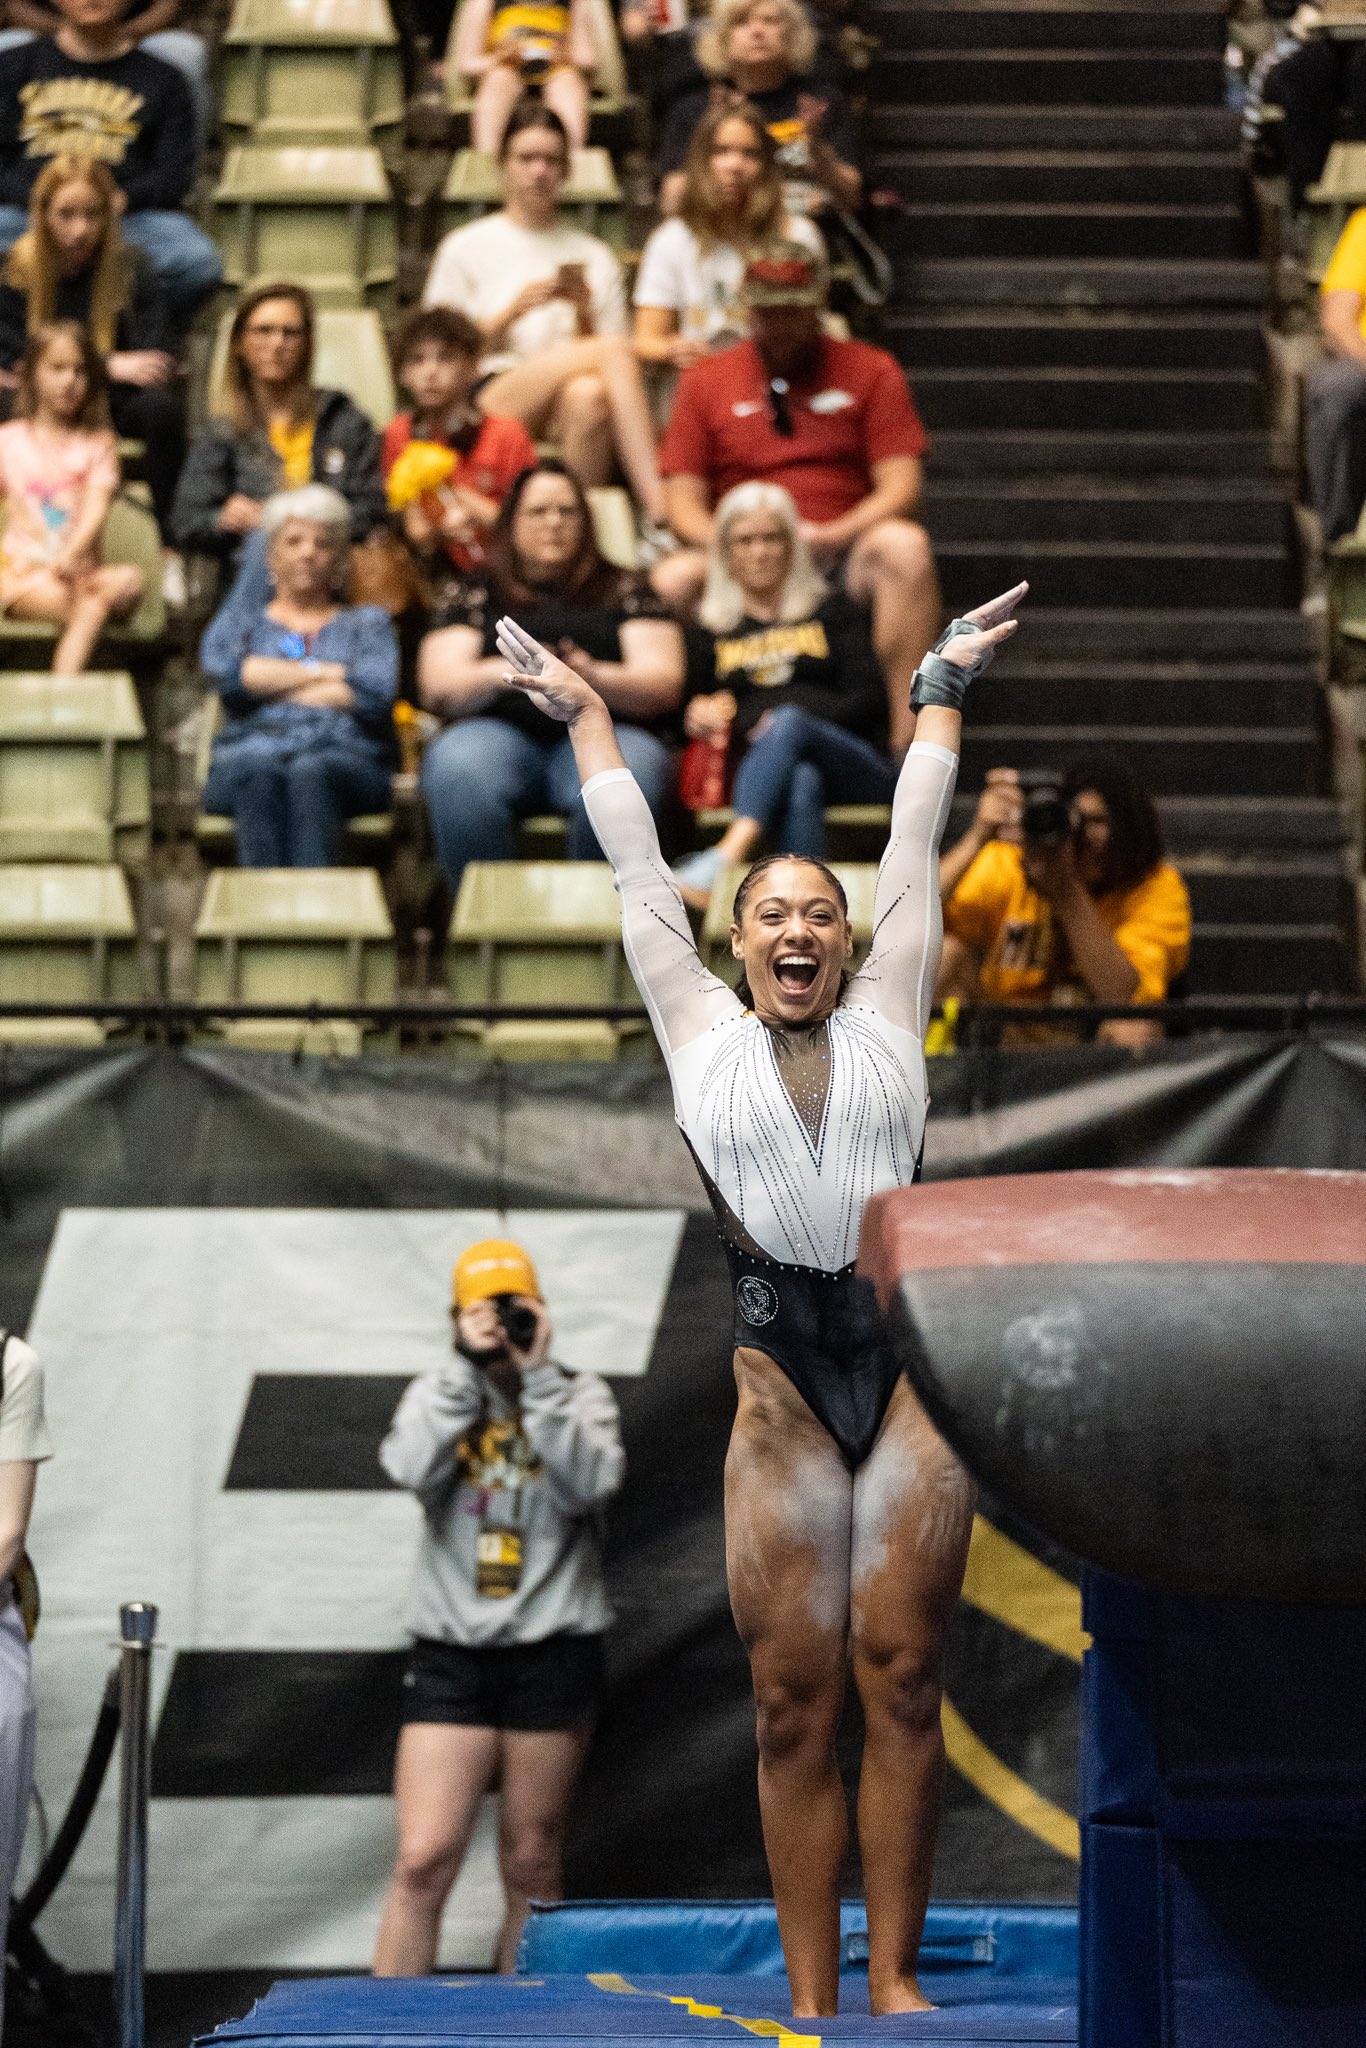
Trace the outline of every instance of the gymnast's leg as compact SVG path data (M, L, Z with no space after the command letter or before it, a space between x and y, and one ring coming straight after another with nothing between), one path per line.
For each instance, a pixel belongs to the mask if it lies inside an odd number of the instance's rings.
M869 1925L869 1995L874 2015L927 2008L915 1976L943 1800L944 1754L940 1717L945 1637L964 1576L973 1510L973 1483L929 1421L905 1378L898 1381L873 1450L854 1476L851 1580L853 1666L867 1724L857 1812Z
M835 1756L847 1656L852 1477L833 1440L773 1360L745 1347L734 1353L739 1403L726 1463L725 1506L728 1584L735 1622L749 1654L757 1712L760 1804L764 1835L795 2016L830 2016L838 2010L839 1878L848 1835L847 1808Z

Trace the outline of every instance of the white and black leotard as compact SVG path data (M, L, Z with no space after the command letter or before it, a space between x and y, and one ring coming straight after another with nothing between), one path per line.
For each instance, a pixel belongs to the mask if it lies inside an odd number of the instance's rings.
M829 1019L807 1031L785 1032L766 1026L699 958L678 889L662 857L648 806L629 772L617 769L590 778L583 791L588 814L618 880L626 954L670 1071L676 1116L712 1199L735 1282L736 1342L769 1353L796 1385L853 1465L870 1449L898 1373L867 1285L853 1276L863 1212L871 1195L913 1182L919 1171L927 1103L923 1045L943 942L937 854L955 784L956 757L933 743L915 742L908 752L895 792L889 841L878 873L871 950Z

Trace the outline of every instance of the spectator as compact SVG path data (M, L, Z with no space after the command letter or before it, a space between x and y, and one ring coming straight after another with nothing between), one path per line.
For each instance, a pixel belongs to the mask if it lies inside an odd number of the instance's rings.
M967 834L941 860L940 882L945 902L945 946L937 996L1036 1005L1064 1003L1141 1004L1163 1001L1188 959L1192 912L1181 875L1166 860L1154 802L1120 756L1102 751L1074 760L1060 778L1060 794L1071 815L1072 831L1031 840L1022 834L1023 789L1014 769L992 771ZM1108 1042L1140 1046L1160 1035L1157 1025L1113 1019L1098 1034Z
M582 805L570 742L516 689L504 685L507 663L496 651L495 626L507 610L591 681L616 714L623 753L658 817L671 785L671 758L657 728L680 703L684 674L683 637L643 581L612 568L599 553L582 487L565 465L547 460L520 477L504 501L490 539L484 573L468 581L437 619L421 650L418 672L419 700L449 725L427 750L421 776L441 865L456 890L467 861L511 858L517 819L547 809L567 816L570 858L597 859L600 851Z
M819 96L803 88L802 80L816 62L817 36L799 0L718 0L696 46L698 61L718 84L680 100L669 119L658 150L661 210L676 212L685 179L684 167L692 136L719 85L757 107L776 146L790 212L812 212L824 204L827 192L844 208L857 206L863 190L853 120L840 92L825 86Z
M434 582L433 565L444 563L466 573L482 560L484 540L515 477L536 462L536 448L521 421L484 413L474 399L483 336L471 320L448 306L431 306L413 311L401 325L394 346L395 373L412 407L391 421L382 440L381 462L392 505L399 514L406 539ZM394 479L395 463L412 444L427 444L451 452L455 465L437 493L404 490L402 472Z
M21 361L15 418L0 428L0 489L6 511L0 543L0 609L16 619L42 622L60 629L51 665L54 673L82 673L109 619L128 617L142 596L143 576L136 566L100 561L106 522L120 480L117 447L110 427L103 366L84 327L65 320L46 323L30 338Z
M435 1967L444 1901L458 1876L485 1794L500 1792L499 1857L506 1906L494 1966L510 1972L530 1900L562 1897L562 1851L569 1809L604 1687L603 1635L611 1620L602 1564L602 1510L622 1484L624 1463L616 1405L605 1381L588 1372L567 1373L550 1358L553 1331L531 1260L517 1244L489 1239L464 1251L453 1275L454 1357L409 1385L381 1447L380 1462L391 1479L416 1494L425 1519L407 1620L414 1635L395 1769L399 1846L374 1958L376 1975L420 1976Z
M618 27L636 88L648 101L654 131L661 132L675 104L686 95L705 88L706 82L694 55L694 35L699 24L693 21L689 0L628 0L618 15Z
M29 1817L34 1771L35 1724L29 1643L37 1620L36 1581L25 1550L39 1464L53 1455L44 1415L42 1370L32 1349L16 1337L0 1332L0 1590L0 1821L0 1951L4 1948L9 1909ZM0 2015L3 2019L3 1984L0 1980Z
M709 109L693 133L677 215L656 228L645 245L634 291L636 352L645 363L673 373L744 337L749 327L741 295L746 260L780 238L799 242L821 259L825 250L818 231L805 217L786 215L775 146L756 109L741 103ZM675 378L668 376L669 397Z
M366 416L342 392L314 387L312 380L315 317L311 295L293 284L267 284L248 293L238 306L230 332L226 375L228 410L225 416L211 419L191 443L174 501L171 524L177 541L185 550L236 562L247 607L264 604L269 589L260 529L267 499L315 480L340 493L349 508L351 539L358 543L388 528L377 433Z
M1321 283L1319 307L1320 331L1329 357L1311 372L1306 382L1304 410L1305 457L1312 501L1322 523L1324 540L1331 543L1354 529L1366 498L1366 207L1351 213Z
M180 14L179 0L150 0L150 4L139 6L136 0L123 0L123 30L147 53L173 66L181 73L190 92L195 112L195 154L200 156L214 124L215 110L207 46L201 36L173 26ZM63 20L58 6L42 4L42 0L7 0L3 16L10 25L0 30L0 50L17 47L39 35L54 35Z
M117 188L106 166L87 156L60 156L50 160L33 183L29 227L11 249L0 275L0 371L13 380L29 336L53 317L85 325L105 363L113 425L119 434L144 443L143 467L162 532L169 532L170 507L185 448L184 408L169 342L164 298L147 258L120 236Z
M582 148L588 136L588 85L600 62L588 0L469 0L461 17L455 52L456 69L476 84L471 120L471 142L473 149L498 157L510 116L529 88L539 87L544 103L562 122L571 148Z
M426 305L452 305L474 319L484 337L482 405L492 414L516 416L536 435L555 439L570 467L587 489L609 482L618 459L649 522L663 519L663 503L652 424L641 372L628 340L626 306L620 266L605 243L559 222L556 211L569 164L565 127L549 109L527 101L514 112L504 138L501 159L506 201L504 209L447 235L437 251L424 295Z
M719 842L674 869L685 899L703 905L722 865L749 861L766 834L773 834L776 851L825 858L824 808L828 802L891 803L897 774L876 743L885 730L887 703L863 615L842 592L832 593L814 566L790 495L774 485L754 483L732 489L717 507L699 621L705 632L692 636L683 727L690 740L742 748L734 781L734 820Z
M1292 212L1302 208L1306 191L1320 178L1335 136L1340 105L1345 97L1358 127L1366 113L1366 49L1356 40L1341 41L1322 33L1318 6L1301 5L1251 71L1241 126L1244 145L1254 157L1268 150L1277 152L1289 186ZM1267 122L1267 108L1279 109L1282 119Z
M399 656L390 618L379 606L344 606L351 510L337 491L311 483L269 499L260 524L276 595L263 604L235 589L211 622L201 644L200 663L217 688L229 720L215 741L203 802L205 810L236 819L238 864L248 867L324 867L333 864L347 818L389 808L393 713Z
M26 229L30 190L45 160L54 156L87 155L107 163L124 198L123 234L149 258L165 292L172 317L182 329L222 280L221 262L214 245L183 211L195 178L194 115L189 90L178 70L140 47L119 15L123 0L58 0L62 21L56 31L0 52L0 248L9 248Z
M873 638L893 709L890 741L894 752L907 745L909 687L920 658L937 635L941 600L928 536L911 518L919 501L925 434L899 367L888 353L862 342L832 340L821 331L826 285L823 266L800 244L782 243L747 267L743 296L750 313L751 339L682 372L661 454L671 525L688 550L656 565L655 586L679 611L690 609L701 592L716 503L738 484L753 479L780 484L792 495L815 559L857 603L871 607Z

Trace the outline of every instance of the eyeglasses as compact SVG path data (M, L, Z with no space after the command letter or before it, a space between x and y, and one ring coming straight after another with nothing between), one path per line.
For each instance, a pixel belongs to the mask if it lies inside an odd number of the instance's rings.
M288 326L269 324L250 324L243 330L245 338L274 339L302 339L306 330L301 326Z
M771 421L775 432L786 439L792 437L795 431L794 423L789 404L789 384L785 378L775 377L769 380L768 391Z

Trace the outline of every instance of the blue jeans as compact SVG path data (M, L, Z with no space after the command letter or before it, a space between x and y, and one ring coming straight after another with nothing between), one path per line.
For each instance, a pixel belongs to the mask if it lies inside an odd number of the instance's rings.
M566 816L568 857L581 860L602 857L580 798L578 776L569 739L549 729L545 739L531 737L510 723L488 717L473 717L455 722L427 748L421 779L440 863L455 890L469 861L513 859L517 820L547 810ZM617 725L617 741L657 823L670 787L672 768L668 751L657 737L629 725Z
M126 214L121 223L124 238L142 250L151 263L165 293L169 315L177 328L185 328L200 305L212 295L222 280L222 264L217 249L200 228L182 213L156 210ZM0 205L0 255L7 251L28 226L27 210L14 206Z
M770 712L765 730L747 749L736 772L732 802L736 815L756 819L776 841L779 852L825 857L824 809L829 803L891 803L898 771L871 743L790 703Z
M389 772L378 760L357 748L321 745L312 740L295 748L282 734L246 735L214 750L202 801L205 812L232 815L236 825L238 864L243 867L286 868L319 868L333 865L347 818L387 810L392 798Z

